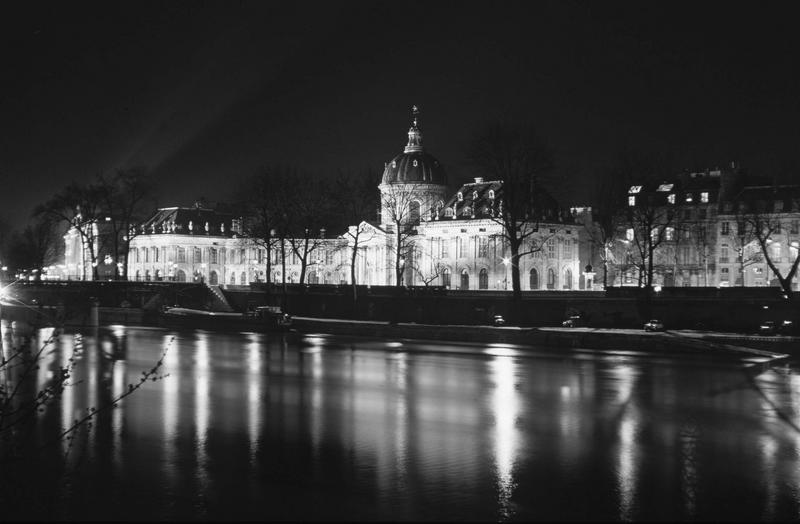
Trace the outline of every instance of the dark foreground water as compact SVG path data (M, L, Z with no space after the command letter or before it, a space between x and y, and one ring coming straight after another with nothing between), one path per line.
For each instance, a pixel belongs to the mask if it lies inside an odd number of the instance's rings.
M60 335L35 378L41 388L77 347L76 384L38 417L34 439L41 442L89 408L99 406L123 391L167 349L162 371L170 376L147 384L112 411L102 414L72 442L67 460L71 471L57 486L53 512L61 519L461 520L795 520L800 514L800 375L792 364L769 369L754 360L715 360L678 355L642 356L627 352L551 351L505 346L354 340L322 336L225 334L111 326L94 333ZM13 332L4 324L6 350L12 342Z

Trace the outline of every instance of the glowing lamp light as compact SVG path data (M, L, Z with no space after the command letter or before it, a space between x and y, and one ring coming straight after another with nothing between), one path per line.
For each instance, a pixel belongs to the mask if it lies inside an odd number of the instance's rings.
M662 290L662 286L660 285L656 285L654 286L654 290L657 294L658 293Z
M510 262L509 258L505 257L503 259L502 257L502 262L506 267Z

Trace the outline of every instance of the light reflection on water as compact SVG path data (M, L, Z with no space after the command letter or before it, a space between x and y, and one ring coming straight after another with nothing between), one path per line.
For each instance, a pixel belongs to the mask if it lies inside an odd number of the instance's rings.
M105 502L93 502L95 514L115 518L322 520L486 520L795 519L800 512L800 433L792 426L800 420L800 376L793 367L752 375L738 362L714 362L662 355L656 360L627 353L591 354L584 350L552 352L501 344L487 346L342 339L329 336L298 337L242 333L178 332L117 326L93 332L58 337L34 378L39 388L76 352L76 373L55 408L40 417L56 417L56 427L68 427L78 415L123 393L168 345L162 371L168 377L146 384L77 441L70 458L87 474L62 493L72 517L80 515L100 484ZM3 325L4 343L15 336ZM41 344L49 333L41 332L36 339ZM41 439L49 425L37 429Z

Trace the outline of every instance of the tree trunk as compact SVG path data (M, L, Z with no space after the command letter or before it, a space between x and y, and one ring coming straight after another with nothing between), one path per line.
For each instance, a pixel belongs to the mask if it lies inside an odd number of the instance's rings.
M355 313L358 298L357 295L356 268L356 264L358 251L358 234L357 232L354 238L354 243L351 256L351 260L350 271L352 292L353 304L353 309Z
M521 285L520 281L519 258L520 260L519 251L521 241L515 237L508 243L511 250L511 270L512 282L513 300L517 302L521 301Z

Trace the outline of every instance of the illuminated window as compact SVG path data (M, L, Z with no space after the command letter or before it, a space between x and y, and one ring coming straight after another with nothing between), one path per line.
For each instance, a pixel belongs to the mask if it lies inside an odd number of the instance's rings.
M478 193L477 191L473 191L472 196L473 201L479 200L478 199Z
M464 201L463 200L463 194L462 192L458 192L457 195L457 200L460 202Z
M629 190L629 193L632 194L636 194L640 192L642 188L642 186L631 186Z
M700 197L701 203L708 203L709 199L709 193L707 192L701 192L701 196Z
M441 258L445 258L449 257L449 249L450 239L442 239L442 241L440 245L441 249Z
M556 258L556 240L552 238L547 240L546 244L547 250L547 256L550 258Z
M657 191L660 192L668 192L672 190L673 186L673 184L662 184L658 187Z
M488 238L483 237L478 239L478 257L488 257Z
M693 197L691 193L687 193L685 196L685 202L689 203L693 202Z
M496 197L495 196L494 190L489 190L488 194L488 198L491 200L492 200Z
M636 202L636 197L634 196L629 196L628 199L628 205L631 206L635 206Z
M628 228L626 231L626 239L629 241L633 241L634 239L634 231L632 228Z
M676 199L675 194L671 194L669 195L668 196L668 202L671 204L675 204Z
M413 162L413 167L418 167L418 162L419 161L415 160Z
M670 241L674 240L674 228L672 227L667 227L665 231L665 240Z

